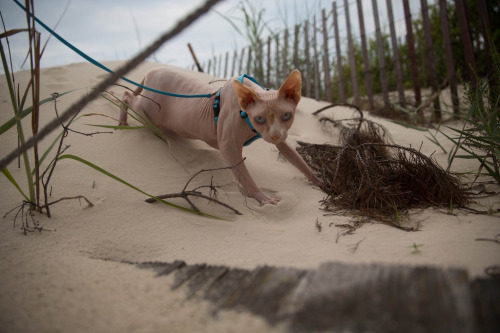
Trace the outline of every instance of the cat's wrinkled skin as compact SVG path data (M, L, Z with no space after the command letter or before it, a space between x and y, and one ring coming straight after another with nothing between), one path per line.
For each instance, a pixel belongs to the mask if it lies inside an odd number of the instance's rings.
M232 171L249 196L255 199L261 204L277 204L279 199L265 195L255 183L242 160L242 150L244 143L255 135L240 115L240 109L247 113L253 126L262 136L264 140L275 145L283 156L306 176L308 180L317 185L321 183L297 152L286 142L287 132L293 122L296 108L301 96L301 74L295 69L278 90L265 90L246 78L241 84L236 78L230 78L222 87L220 100L221 108L217 127L214 120L213 107L215 96L211 98L179 98L162 95L139 88L132 92L124 91L123 102L137 111L142 110L156 127L170 131L185 138L202 140L214 148L219 149L228 165L237 165ZM206 83L199 81L179 70L171 68L158 68L147 73L142 84L155 89L180 94L198 94L213 93L214 88ZM121 107L119 125L127 125L127 114L125 106Z

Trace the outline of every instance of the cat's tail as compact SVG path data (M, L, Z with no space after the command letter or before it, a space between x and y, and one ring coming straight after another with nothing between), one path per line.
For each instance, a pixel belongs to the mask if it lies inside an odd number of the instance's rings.
M143 86L145 82L145 78L143 78L140 84L142 86L139 86L133 91L133 95L136 96L137 96L141 93L143 89L142 87Z

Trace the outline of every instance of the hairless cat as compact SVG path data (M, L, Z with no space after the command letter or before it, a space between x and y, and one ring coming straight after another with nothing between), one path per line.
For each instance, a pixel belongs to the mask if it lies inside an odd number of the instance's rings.
M181 98L164 95L138 88L134 92L124 91L123 102L131 108L137 111L141 110L156 127L170 131L185 138L202 140L212 147L220 150L227 164L237 166L232 169L235 177L243 187L247 195L257 200L261 204L278 204L279 198L268 196L261 191L252 178L242 160L242 148L259 137L276 146L279 151L286 159L306 176L308 180L317 185L321 185L321 181L286 140L288 130L293 123L297 105L301 97L301 76L299 71L294 69L278 90L265 90L252 78L246 75L228 79L218 93L210 98ZM165 67L149 71L144 78L142 84L155 89L173 93L196 94L213 92L213 87L186 74L181 70ZM119 120L120 125L127 125L127 106L122 105Z

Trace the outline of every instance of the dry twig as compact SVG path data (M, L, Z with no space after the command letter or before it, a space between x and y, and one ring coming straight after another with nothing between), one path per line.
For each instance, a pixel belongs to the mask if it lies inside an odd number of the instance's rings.
M154 198L149 198L144 201L151 203L156 202L155 198L163 199L170 198L183 198L194 210L198 212L200 211L196 206L189 198L190 196L194 197L198 197L220 205L225 207L231 210L238 215L243 215L238 210L223 202L217 199L218 190L219 186L213 185L212 180L210 185L206 185L198 187L192 190L188 190L187 188L190 183L195 177L204 172L209 172L225 170L234 168L241 164L245 159L233 166L223 167L222 168L204 169L200 170L189 179L185 185L181 192L159 195ZM209 195L206 195L198 191L203 188L209 188Z

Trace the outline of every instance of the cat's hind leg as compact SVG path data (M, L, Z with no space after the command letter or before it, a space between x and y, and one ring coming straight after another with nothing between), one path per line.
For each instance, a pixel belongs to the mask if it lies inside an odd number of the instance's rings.
M128 126L128 122L127 121L128 115L127 110L130 108L134 108L135 101L137 100L137 96L141 93L142 89L143 88L139 87L132 92L125 90L121 101L120 102L120 107L119 126ZM141 83L142 86L144 83L144 79Z

